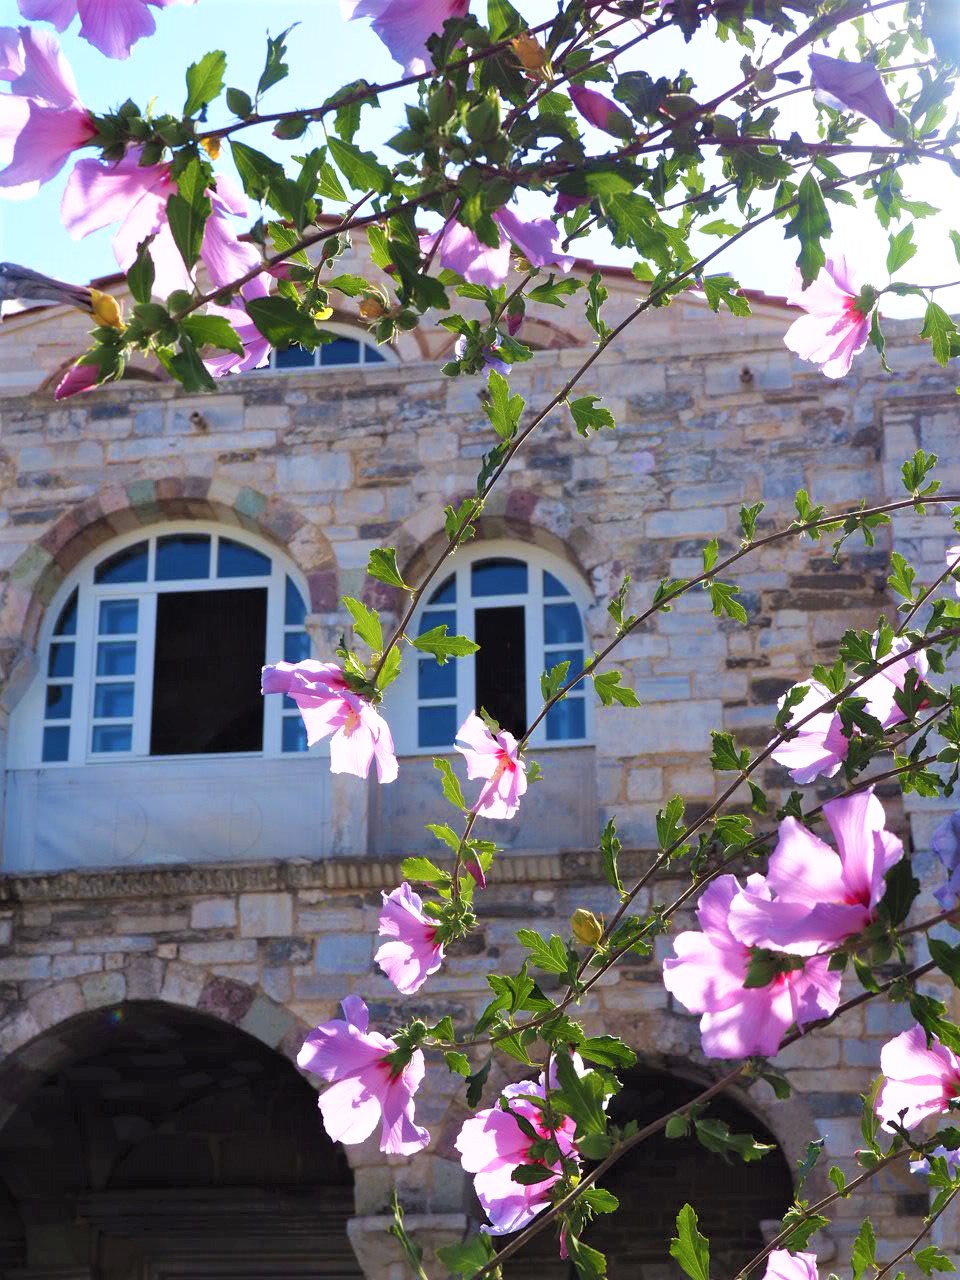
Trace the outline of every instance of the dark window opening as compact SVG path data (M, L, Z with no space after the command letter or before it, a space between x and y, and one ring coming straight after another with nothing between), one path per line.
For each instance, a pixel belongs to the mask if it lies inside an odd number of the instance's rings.
M476 703L497 720L502 728L519 737L525 729L527 704L526 689L525 618L523 605L510 607L477 609L475 613L475 640L480 647L475 657Z
M158 595L150 755L167 755L260 751L263 745L263 701L260 691L260 670L265 660L267 591L264 587L221 591L163 593Z

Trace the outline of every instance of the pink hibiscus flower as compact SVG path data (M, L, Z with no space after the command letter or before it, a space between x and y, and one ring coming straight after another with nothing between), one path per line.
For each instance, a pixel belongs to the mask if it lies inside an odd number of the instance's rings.
M551 1203L550 1191L557 1181L556 1176L534 1184L521 1184L512 1179L513 1170L521 1165L540 1163L560 1175L561 1163L548 1166L529 1155L534 1140L522 1131L513 1112L531 1125L542 1138L550 1137L541 1109L525 1095L540 1098L545 1097L542 1074L539 1081L526 1080L507 1086L501 1096L511 1104L509 1112L497 1107L481 1110L465 1122L454 1145L460 1153L463 1168L474 1176L476 1194L491 1223L485 1230L494 1235L508 1234L524 1227ZM576 1125L565 1116L553 1135L563 1156L578 1159L573 1137Z
M850 110L865 116L887 131L892 130L896 120L896 110L886 91L881 74L873 63L844 61L819 53L811 53L808 58L816 98L827 106L840 111Z
M808 686L808 692L792 712L788 724L793 724L810 716L811 718L801 725L794 736L781 743L771 754L771 758L787 768L793 781L804 786L820 776L832 777L838 772L849 751L849 739L843 735L840 716L835 710L812 714L834 697L825 686L813 680L803 682ZM783 706L786 695L778 700L778 706Z
M88 159L78 162L68 180L61 207L62 220L71 236L78 239L115 222L120 224L111 244L118 264L124 272L135 262L139 244L152 234L154 238L149 249L156 270L155 293L164 298L176 289L193 289L191 277L175 243L166 218L166 201L177 189L167 164L140 166L140 149L132 148L117 164ZM225 287L257 267L262 259L254 244L241 241L229 215L246 216L248 212L246 198L225 175L218 175L216 190L207 191L213 209L206 222L200 256L214 285Z
M351 690L338 666L309 659L295 664L282 662L264 667L262 673L262 693L283 693L297 702L307 733L308 745L313 745L330 735L331 772L351 774L365 779L375 761L379 783L388 783L396 780L398 769L392 736L388 725L368 701Z
M517 741L508 731L501 731L494 736L476 712L471 712L458 731L453 745L466 759L468 780L484 779L485 783L473 808L477 814L493 819L510 819L517 813L521 797L527 789L526 768L518 753Z
M409 995L417 991L428 977L440 968L443 958L443 943L436 943L437 923L424 915L421 897L405 882L389 894L383 893L383 910L379 918L379 935L391 939L381 946L374 957L375 961L401 993Z
M895 1123L912 1130L928 1116L945 1113L952 1103L960 1100L960 1059L934 1036L928 1048L926 1034L921 1026L915 1025L884 1045L881 1051L881 1069L885 1080L876 1102L876 1112L888 1127Z
M535 218L524 221L504 206L492 215L501 233L499 244L495 247L483 244L471 229L456 221L449 222L440 232L420 237L421 253L429 254L439 239L438 257L442 266L458 272L468 282L496 287L505 281L509 272L511 242L530 263L536 266L555 265L565 272L573 266L574 258L559 253L559 231L550 218Z
M787 1250L779 1249L770 1253L763 1280L818 1280L817 1256L812 1253L791 1253Z
M906 717L895 701L895 694L903 690L908 672L914 670L920 682L926 678L929 668L928 658L924 649L906 654L902 660L891 663L856 689L853 696L867 698L866 711L880 722L885 730L905 721ZM905 637L894 637L891 650L881 661L887 663L895 655L911 647L911 642ZM876 633L874 639L874 654L877 640Z
M632 121L612 100L596 90L572 83L569 88L569 95L577 111L588 123L601 130L619 138L631 137L635 131Z
M946 566L954 570L954 572L960 572L960 545L956 545L947 549L945 553ZM958 596L960 596L960 580L954 579L954 587Z
M735 876L725 874L711 883L702 895L696 911L701 930L683 932L674 939L675 956L663 961L663 985L689 1012L701 1014L700 1029L703 1052L711 1058L736 1058L758 1054L769 1057L776 1053L785 1032L795 1022L800 1027L832 1013L839 1004L841 973L829 971L827 957L808 959L803 969L781 974L767 987L745 988L744 983L751 960L751 951L731 930L731 909L743 892ZM751 876L746 884L754 894L763 893L761 876Z
M403 66L406 75L417 75L428 71L433 65L426 48L426 41L431 35L442 32L446 20L465 16L469 8L470 0L340 0L341 13L345 20L367 17L373 18L372 28L387 48L393 58Z
M49 21L60 31L64 30L79 13L81 21L80 35L108 57L124 59L129 56L132 45L141 37L151 35L155 30L155 22L147 5L163 9L174 3L194 4L197 0L19 0L20 14L30 21Z
M814 282L805 291L799 271L787 295L787 302L808 312L793 323L784 338L785 345L802 358L818 365L828 378L841 378L849 372L853 358L864 349L869 339L871 308L865 312L861 309L860 292L847 265L845 258L828 259Z
M0 79L11 81L11 93L0 95L0 162L7 166L0 174L0 195L16 199L28 198L58 173L74 151L89 144L98 132L89 112L80 101L75 79L54 35L22 27L15 45L13 29L4 28L0 59Z
M394 1040L368 1030L369 1015L365 1002L357 996L349 996L340 1001L345 1020L335 1019L316 1027L306 1038L297 1058L298 1067L331 1083L318 1100L326 1132L331 1139L350 1145L365 1141L381 1122L380 1151L393 1155L412 1155L429 1144L430 1132L414 1123L414 1097L426 1072L422 1051L414 1050L409 1062L398 1071L387 1057L398 1048Z
M272 348L270 342L261 334L243 306L234 303L224 308L210 303L206 309L213 314L223 316L233 326L245 349L242 355L228 352L205 359L205 366L214 378L221 378L233 373L241 373L267 366ZM269 291L261 274L241 289L244 300L268 295Z
M851 796L837 798L823 805L824 815L837 843L837 852L791 816L780 823L778 844L770 858L764 887L774 898L745 890L731 907L730 927L736 937L747 944L809 957L830 949L867 927L876 917L876 907L885 893L884 876L903 854L902 841L885 828L885 812L871 787Z

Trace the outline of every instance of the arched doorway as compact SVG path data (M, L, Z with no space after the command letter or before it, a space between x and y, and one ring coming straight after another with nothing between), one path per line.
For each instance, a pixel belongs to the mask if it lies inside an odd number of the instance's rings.
M735 1157L728 1163L693 1139L668 1139L661 1133L642 1144L610 1170L602 1184L620 1199L619 1212L593 1221L585 1236L587 1243L607 1254L609 1280L683 1280L683 1271L669 1258L669 1243L675 1232L676 1214L685 1202L692 1204L698 1213L700 1230L711 1242L711 1277L728 1280L765 1242L761 1224L780 1219L794 1199L791 1170L773 1134L732 1094L722 1094L712 1101L704 1117L725 1121L733 1132L752 1134L758 1141L775 1147L763 1159L747 1164ZM638 1068L623 1075L623 1089L610 1103L610 1117L621 1125L635 1119L641 1127L696 1097L706 1085L685 1076L647 1068ZM572 1280L576 1273L570 1265L558 1261L556 1234L547 1229L504 1268L508 1280Z
M45 1058L54 1065L19 1103L0 1130L0 1223L14 1223L19 1235L4 1243L5 1272L23 1280L54 1274L66 1280L356 1280L360 1274L345 1232L353 1207L352 1175L342 1150L327 1140L317 1113L315 1093L288 1060L245 1033L206 1015L154 1002L133 1002L69 1020L26 1047L33 1068Z

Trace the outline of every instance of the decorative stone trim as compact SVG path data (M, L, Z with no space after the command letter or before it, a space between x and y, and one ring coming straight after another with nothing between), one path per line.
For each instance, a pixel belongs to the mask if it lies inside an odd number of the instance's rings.
M395 888L402 878L400 860L373 860L361 858L340 858L316 862L302 861L154 867L135 869L80 869L61 872L0 877L0 903L11 903L84 899L119 899L173 895L200 895L302 889L351 890L372 891ZM565 851L557 853L507 854L498 859L491 876L494 882L525 885L595 878L600 874L599 856L592 851ZM629 872L632 857L621 860L621 868Z

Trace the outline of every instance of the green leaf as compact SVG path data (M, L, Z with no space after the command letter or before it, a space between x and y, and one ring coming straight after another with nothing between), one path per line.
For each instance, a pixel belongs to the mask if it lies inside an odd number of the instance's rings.
M586 306L586 318L591 327L598 335L601 341L605 340L611 331L601 317L601 309L608 296L608 290L601 284L602 276L601 271L595 271L587 285L589 300Z
M745 609L735 598L739 592L739 588L732 584L720 582L710 582L709 587L712 611L715 616L719 617L725 614L744 625L748 623L748 616Z
M617 836L614 818L610 818L602 832L600 849L603 874L608 883L612 885L619 895L623 893L623 886L619 876L618 865L618 860L622 847L621 843Z
M244 352L243 343L231 324L225 317L212 314L192 315L185 317L180 326L189 336L197 348L210 346L240 355Z
M718 313L722 302L731 314L741 317L749 316L751 312L749 301L740 291L740 285L733 277L727 274L703 277L701 282L708 303L714 312Z
M555 1171L541 1164L525 1164L514 1168L511 1174L511 1180L522 1185L533 1185L556 1178Z
M238 117L244 119L253 114L253 101L246 92L236 88L227 88L226 101L229 110Z
M483 1067L469 1077L467 1081L466 1102L469 1107L475 1107L479 1102L482 1096L482 1092L490 1071L493 1061L492 1055Z
M606 1258L601 1252L587 1245L576 1236L568 1232L566 1240L568 1254L576 1269L579 1280L606 1280L607 1274Z
M372 189L376 192L383 194L390 190L391 183L390 170L379 162L372 152L362 150L351 143L345 142L331 134L328 139L331 154L335 164L351 186L358 191Z
M381 624L377 611L369 608L360 601L351 597L343 597L343 602L352 616L355 633L376 653L383 649L383 637Z
M601 397L590 393L567 403L573 417L578 434L584 438L588 437L590 430L615 429L616 423L610 410L604 407L597 407Z
M442 624L427 631L413 639L412 645L419 650L433 655L439 665L444 665L450 657L463 657L478 651L480 645L463 636L447 636L447 624Z
M185 332L180 338L180 351L168 359L167 367L182 384L185 390L191 392L215 390L214 381L199 356L193 343Z
M565 660L554 665L549 672L541 675L540 683L542 698L546 702L554 698L565 683L570 665L570 660Z
M569 278L564 278L557 281L552 273L546 282L530 289L526 296L528 301L563 307L567 304L562 300L578 291L585 286L582 281Z
M547 972L563 975L567 973L570 967L570 961L566 944L558 935L552 935L547 941L532 929L519 929L516 935L521 944L530 951L530 964Z
M697 1215L691 1205L685 1204L678 1213L676 1222L677 1236L671 1240L669 1253L692 1280L709 1280L709 1241L699 1232Z
M594 688L603 705L610 706L615 702L621 706L638 708L641 704L634 690L628 686L621 686L621 673L617 671L609 671L592 675Z
M608 1035L587 1038L577 1046L577 1051L583 1059L614 1070L634 1066L638 1057L633 1050L616 1037Z
M230 147L245 193L257 202L266 198L272 186L282 184L287 180L282 166L260 151L241 142L231 139Z
M449 761L440 757L433 757L434 767L440 771L443 776L442 785L443 794L449 803L462 812L466 810L466 806L459 780L457 778Z
M211 211L211 203L205 192L206 178L199 160L192 159L177 178L178 192L167 199L167 218L174 240L188 270L192 270L200 254L206 221Z
M801 248L797 261L803 280L804 288L808 287L816 278L826 261L821 240L829 235L832 228L819 183L809 171L800 182L795 213L784 229L784 237L799 237Z
M885 875L885 893L879 905L880 916L894 926L901 924L908 916L912 904L920 892L920 885L913 873L909 858L903 857Z
M809 1141L804 1157L798 1161L798 1186L802 1186L820 1159L825 1145L825 1139L821 1138Z
M957 1270L954 1262L935 1245L930 1245L913 1253L913 1260L925 1276L931 1276L934 1271L943 1272L949 1272Z
M296 24L292 25L275 38L267 37L267 53L264 69L258 82L257 93L257 99L271 87L289 75L289 69L284 60L286 49L286 38Z
M406 880L432 884L447 883L450 878L449 873L436 866L431 860L423 856L411 856L403 859L401 866L402 876Z
M244 307L259 332L275 347L285 347L294 343L312 351L320 341L319 331L311 318L303 314L291 300L277 295L267 297L246 299Z
M455 1051L446 1051L444 1055L445 1062L450 1070L466 1078L470 1076L471 1072L471 1066L469 1060L465 1054Z
M186 73L187 96L183 110L183 116L192 116L218 97L224 87L224 75L226 67L226 55L224 51L212 51L205 54L200 60L189 67Z
M832 1166L828 1172L828 1177L840 1194L844 1196L846 1189L846 1178L842 1170L836 1166Z
M394 646L387 653L376 679L376 688L381 691L387 688L398 676L401 668L401 655L398 647Z
M954 349L954 339L958 337L956 325L946 311L932 300L927 306L920 337L930 339L932 352L935 359L941 366L946 366L950 359Z
M913 243L914 223L909 223L898 233L889 237L889 250L886 263L888 272L891 276L915 256L918 247Z
M392 586L407 590L411 590L404 581L398 569L396 549L391 547L374 549L370 553L366 571L368 576Z
M149 250L153 236L151 235L138 245L136 260L127 272L127 281L131 294L136 302L148 304L151 298L155 277L155 269Z
M452 1279L471 1280L490 1262L495 1258L496 1250L489 1235L479 1233L470 1236L463 1242L436 1248L436 1253L449 1272Z
M697 1138L706 1149L719 1154L728 1161L731 1155L738 1155L746 1164L760 1160L776 1147L772 1144L760 1143L749 1134L732 1133L727 1122L717 1119L695 1120L694 1126Z
M609 1092L605 1079L600 1073L592 1070L579 1076L568 1053L559 1049L556 1056L557 1076L562 1092L558 1100L563 1109L577 1124L576 1134L578 1138L591 1134L607 1135L607 1121L603 1102Z
M491 370L488 381L489 398L484 404L484 411L501 439L508 440L515 434L525 405L523 397L518 394L511 396L508 380L495 370Z
M702 549L703 568L705 573L709 573L713 568L717 561L719 550L719 544L717 539L713 538Z
M711 731L712 751L709 764L717 771L735 771L739 772L746 768L750 760L750 752L748 748L737 750L733 735L727 732Z
M515 35L524 29L525 24L519 13L508 0L488 0L487 13L490 37L493 42L501 41L504 37Z
M876 1240L871 1220L867 1217L862 1223L854 1244L851 1259L851 1263L853 1271L853 1280L859 1280L869 1268L875 1266L876 1250Z
M949 977L955 986L960 987L960 943L956 946L951 946L944 941L934 938L928 938L928 945L931 957L938 968Z

